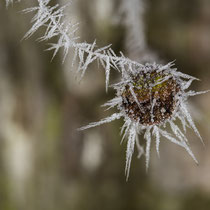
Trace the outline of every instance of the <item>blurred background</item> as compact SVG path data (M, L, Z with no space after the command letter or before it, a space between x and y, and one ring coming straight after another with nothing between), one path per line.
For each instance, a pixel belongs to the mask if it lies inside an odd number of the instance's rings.
M119 120L103 126L79 132L76 129L91 122L96 121L111 114L114 110L106 111L100 106L115 95L111 89L105 94L104 70L95 63L90 66L84 79L79 82L74 73L75 69L71 68L71 53L66 61L62 65L62 52L51 62L52 52L46 51L47 43L39 43L35 40L41 36L43 31L39 31L31 39L20 41L31 25L31 14L24 15L19 12L37 2L33 0L23 0L6 9L4 0L1 0L0 11L0 210L138 210L210 210L210 108L210 94L201 95L190 99L190 110L197 126L205 142L205 148L201 143L192 130L188 130L187 136L190 141L191 147L199 162L198 167L183 149L163 139L160 146L160 160L157 155L153 144L149 171L146 175L144 157L139 160L134 153L129 179L127 183L124 174L126 143L120 145L120 139L119 130L123 122ZM116 52L123 51L125 55L140 61L145 54L150 59L165 63L174 60L179 71L198 77L201 81L193 83L192 88L197 91L210 89L210 0L145 0L143 6L139 1L140 15L135 22L126 23L126 12L122 8L122 0L75 0L67 10L69 18L80 23L80 36L82 41L92 42L96 39L99 47L112 43L112 47ZM137 50L131 48L128 40L134 28L139 33L142 44ZM119 78L117 72L111 71L112 82L116 82ZM56 3L61 3L65 1L52 1L52 5ZM131 8L131 13L136 7ZM134 27L129 28L133 23Z

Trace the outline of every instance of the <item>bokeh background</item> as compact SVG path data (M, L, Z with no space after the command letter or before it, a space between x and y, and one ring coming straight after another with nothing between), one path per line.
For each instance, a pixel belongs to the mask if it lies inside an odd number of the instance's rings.
M120 145L119 131L122 121L118 121L79 133L76 129L91 122L96 121L111 114L114 110L106 111L100 106L115 95L111 88L108 93L105 92L104 73L102 67L98 68L97 63L91 65L82 81L78 80L74 73L75 69L71 67L71 55L62 65L62 53L58 54L51 63L52 52L45 51L48 43L40 43L36 41L41 35L41 30L28 40L20 41L31 25L31 14L24 15L20 13L21 10L35 4L34 0L23 0L6 9L4 0L1 0L0 9L0 210L173 210L210 210L210 202L210 94L201 95L190 99L190 110L198 128L205 142L205 148L192 131L188 129L187 136L190 141L192 149L199 161L198 167L183 149L163 139L160 146L160 159L158 158L153 144L149 171L146 175L144 157L139 160L134 153L129 179L127 183L124 174L126 143ZM210 0L145 0L144 23L145 40L150 51L156 55L158 61L165 63L174 60L179 71L198 77L201 81L193 83L192 87L195 91L210 89ZM126 46L126 27L121 21L121 15L119 11L121 0L75 0L67 11L70 19L80 22L80 39L92 42L96 39L99 47L111 43L116 52L123 51L128 57L130 53ZM112 71L112 82L118 81L119 75Z

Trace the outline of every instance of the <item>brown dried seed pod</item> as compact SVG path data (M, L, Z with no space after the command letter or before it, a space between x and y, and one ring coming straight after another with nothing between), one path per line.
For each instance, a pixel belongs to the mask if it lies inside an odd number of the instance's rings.
M121 95L122 99L122 107L127 115L132 119L138 122L143 125L150 125L159 124L163 122L171 117L174 111L177 104L177 99L175 97L180 90L180 87L176 80L167 73L161 72L157 72L153 70L153 71L145 73L141 71L137 76L133 77L133 81L132 84L126 85Z

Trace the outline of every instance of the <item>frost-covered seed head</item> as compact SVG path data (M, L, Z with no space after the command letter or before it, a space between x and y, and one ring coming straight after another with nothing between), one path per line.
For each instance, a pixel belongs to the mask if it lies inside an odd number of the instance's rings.
M146 72L141 71L136 76L131 76L132 82L125 85L124 89L121 94L122 100L122 107L127 115L132 119L143 125L150 125L159 124L163 122L171 117L174 111L176 106L178 105L177 96L180 90L180 86L176 80L172 76L167 73L163 71L158 73L155 69L150 71Z
M146 162L146 170L149 166L150 154L150 148L152 144L152 139L154 138L158 155L161 138L163 137L185 149L197 164L198 162L190 148L188 140L185 135L187 127L191 128L202 141L202 139L198 131L188 110L187 101L189 97L205 93L209 91L194 92L188 89L193 81L198 79L196 78L182 73L173 68L173 63L164 65L154 64L146 64L140 68L138 67L126 70L125 68L123 72L121 81L113 86L116 91L116 97L115 97L103 105L109 108L117 107L117 112L106 118L98 122L94 122L81 128L81 130L101 125L122 118L124 119L124 123L121 129L122 141L127 137L126 161L125 168L125 173L128 180L130 168L135 146L138 152L138 158L144 153ZM143 134L146 143L145 148L141 146L140 140L138 137L139 134ZM177 119L179 119L182 125L183 129L177 125ZM165 125L169 125L170 131L165 129Z

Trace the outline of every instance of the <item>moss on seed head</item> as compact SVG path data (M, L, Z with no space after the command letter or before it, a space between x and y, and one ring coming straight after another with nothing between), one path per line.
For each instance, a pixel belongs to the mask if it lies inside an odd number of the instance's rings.
M150 72L141 72L136 76L133 77L131 83L126 85L121 95L122 99L122 107L125 111L128 116L134 120L139 122L140 124L147 125L159 124L170 118L172 115L177 103L176 94L179 92L180 88L178 84L174 78L170 75L163 72L156 72L155 70ZM133 92L135 95L134 97Z

